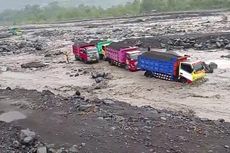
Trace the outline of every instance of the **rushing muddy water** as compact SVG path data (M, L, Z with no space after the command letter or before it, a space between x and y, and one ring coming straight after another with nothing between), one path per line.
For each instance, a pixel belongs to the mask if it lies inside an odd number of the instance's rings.
M9 123L13 121L24 119L27 117L23 114L17 111L11 111L9 112L8 112L0 114L0 121L3 121Z

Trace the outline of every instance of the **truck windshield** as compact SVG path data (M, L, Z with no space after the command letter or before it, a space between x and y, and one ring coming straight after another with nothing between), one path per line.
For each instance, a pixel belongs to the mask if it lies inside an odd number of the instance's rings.
M129 55L130 59L137 60L138 59L139 53L134 53L136 54L131 54Z
M200 63L196 63L198 64L194 64L193 67L193 68L195 72L200 71L204 69L203 65Z
M97 52L97 48L95 47L91 48L87 48L86 50L88 54L89 53Z

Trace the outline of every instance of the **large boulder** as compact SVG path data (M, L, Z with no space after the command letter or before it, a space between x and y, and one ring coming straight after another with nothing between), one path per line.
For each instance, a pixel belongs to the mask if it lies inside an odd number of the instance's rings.
M230 50L230 44L229 44L225 46L225 50L226 49Z
M209 63L209 65L210 69L214 69L213 70L218 68L218 65L216 63L213 62Z
M214 72L212 68L207 64L204 62L202 64L206 73L213 73Z
M27 145L32 144L34 141L36 136L35 132L30 131L29 129L24 129L26 130L21 130L20 137L21 143Z

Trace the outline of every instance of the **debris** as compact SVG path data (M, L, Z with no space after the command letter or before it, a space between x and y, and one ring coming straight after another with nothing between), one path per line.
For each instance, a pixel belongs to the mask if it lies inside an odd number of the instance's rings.
M87 105L81 105L77 106L77 110L81 112L88 112L94 109L96 107L94 106L89 104Z
M101 77L99 77L95 79L96 83L99 83L103 81L105 79Z
M43 90L42 93L42 95L56 95L54 93L49 90Z
M70 153L78 153L79 152L78 147L77 145L73 145L69 150Z
M230 148L228 145L224 145L225 148L228 149Z
M23 64L22 63L21 68L26 68L24 69L29 68L41 68L47 66L47 65L40 62L28 62L30 63Z
M5 72L9 70L10 69L6 66L0 66L0 72Z
M80 96L81 94L79 90L78 89L75 93L76 96Z
M218 68L218 65L216 63L212 62L210 63L208 64L210 65L208 65L210 69L212 69L213 70Z
M225 46L225 50L226 49L230 50L230 44L229 44Z
M6 90L13 90L9 87L7 87Z
M45 147L40 147L37 149L37 153L47 153L47 148Z
M211 65L209 65L204 62L202 64L206 73L213 73L214 72L212 67L209 66ZM216 66L215 64L214 68Z
M21 139L22 144L27 144L25 145L30 144L35 140L36 133L35 135L35 132L30 131L29 129L28 129L24 129L26 130L21 130L20 137L20 141Z

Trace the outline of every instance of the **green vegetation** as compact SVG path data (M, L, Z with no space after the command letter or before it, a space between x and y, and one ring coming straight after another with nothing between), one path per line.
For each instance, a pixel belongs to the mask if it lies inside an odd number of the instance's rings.
M0 22L9 24L32 23L47 22L68 20L73 19L83 19L105 17L115 17L127 15L137 15L144 12L148 12L153 10L158 11L172 11L193 10L226 8L230 8L230 0L141 0L135 0L134 2L123 5L115 6L109 9L105 9L98 7L93 7L81 5L77 7L71 6L62 6L57 2L53 2L48 5L44 7L37 5L27 6L21 10L7 10L1 13L0 14Z

